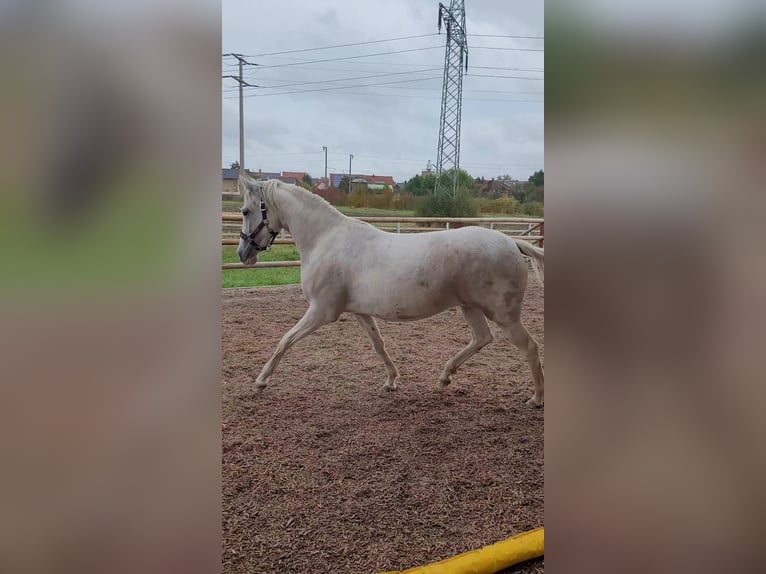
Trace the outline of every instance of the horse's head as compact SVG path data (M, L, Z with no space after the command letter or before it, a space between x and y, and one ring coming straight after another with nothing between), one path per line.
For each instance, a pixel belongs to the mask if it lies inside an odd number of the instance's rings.
M240 181L244 189L244 200L242 210L243 222L239 245L237 253L241 261L247 265L254 264L257 260L259 252L269 248L281 230L275 218L269 218L274 213L269 213L264 192L266 182L258 182L241 174Z

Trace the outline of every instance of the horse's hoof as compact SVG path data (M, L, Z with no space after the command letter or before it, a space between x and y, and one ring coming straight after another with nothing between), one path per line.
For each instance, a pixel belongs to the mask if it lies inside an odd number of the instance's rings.
M386 392L394 392L398 389L398 385L395 384L391 385L387 383L381 387L381 391L385 393Z
M256 382L254 385L254 392L257 394L261 394L265 388L267 386L265 382Z
M449 378L440 378L439 381L439 388L441 389L445 388L451 383L451 379Z
M533 397L526 401L526 405L536 408L540 408L543 406L543 402L539 401Z

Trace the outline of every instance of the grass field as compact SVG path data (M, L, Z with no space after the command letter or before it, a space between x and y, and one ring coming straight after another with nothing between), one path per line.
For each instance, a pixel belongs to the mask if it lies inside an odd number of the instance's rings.
M239 212L242 206L242 200L237 200L224 199L222 202L222 212Z
M282 268L222 270L222 287L226 288L233 287L244 287L273 285L294 284L300 282L300 267L295 267ZM297 251L293 245L274 245L271 250L261 253L258 261L275 261L298 260L299 256ZM222 258L224 263L238 263L239 259L236 253L237 246L223 246Z
M409 217L414 215L414 210L404 210L369 208L359 208L343 206L340 206L336 208L346 215L359 217L364 216L396 216Z

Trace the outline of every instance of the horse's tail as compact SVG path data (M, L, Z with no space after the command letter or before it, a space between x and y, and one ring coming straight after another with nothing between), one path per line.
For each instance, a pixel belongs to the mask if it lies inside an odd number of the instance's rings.
M519 239L515 239L515 242L522 253L530 257L532 268L534 272L541 284L544 284L544 249L542 248L536 247L530 243Z

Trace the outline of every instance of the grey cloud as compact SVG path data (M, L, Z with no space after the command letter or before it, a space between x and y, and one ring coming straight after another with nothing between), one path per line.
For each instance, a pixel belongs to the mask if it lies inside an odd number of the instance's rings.
M324 168L323 146L330 148L329 165L340 171L348 169L348 153L355 154L353 170L390 174L400 181L422 171L427 160L436 161L444 38L437 36L343 48L251 58L262 67L247 70L248 80L266 87L386 74L390 76L343 82L355 86L342 90L320 91L334 84L320 83L248 90L249 94L282 93L277 95L250 97L245 100L247 167L266 170L303 169L318 175ZM468 0L467 11L471 67L464 81L464 107L461 163L475 176L491 177L503 172L523 177L543 166L543 81L480 77L498 75L542 78L542 73L486 69L478 66L535 69L544 69L543 53L483 50L478 46L543 47L541 40L471 37L471 33L543 35L543 3L490 0ZM390 0L382 9L370 3L347 0L289 0L269 4L268 11L249 1L223 0L223 51L259 54L414 35L435 33L438 2L429 0ZM236 99L228 99L223 106L223 166L238 158L238 108ZM418 51L362 59L307 65L306 60L411 49ZM533 103L486 101L488 100L537 100ZM224 90L236 85L231 80L223 80ZM401 74L433 67L432 72ZM435 79L400 82L432 75ZM285 93L311 89L316 91L299 94ZM297 65L267 68L286 63ZM234 90L223 97L237 96Z

